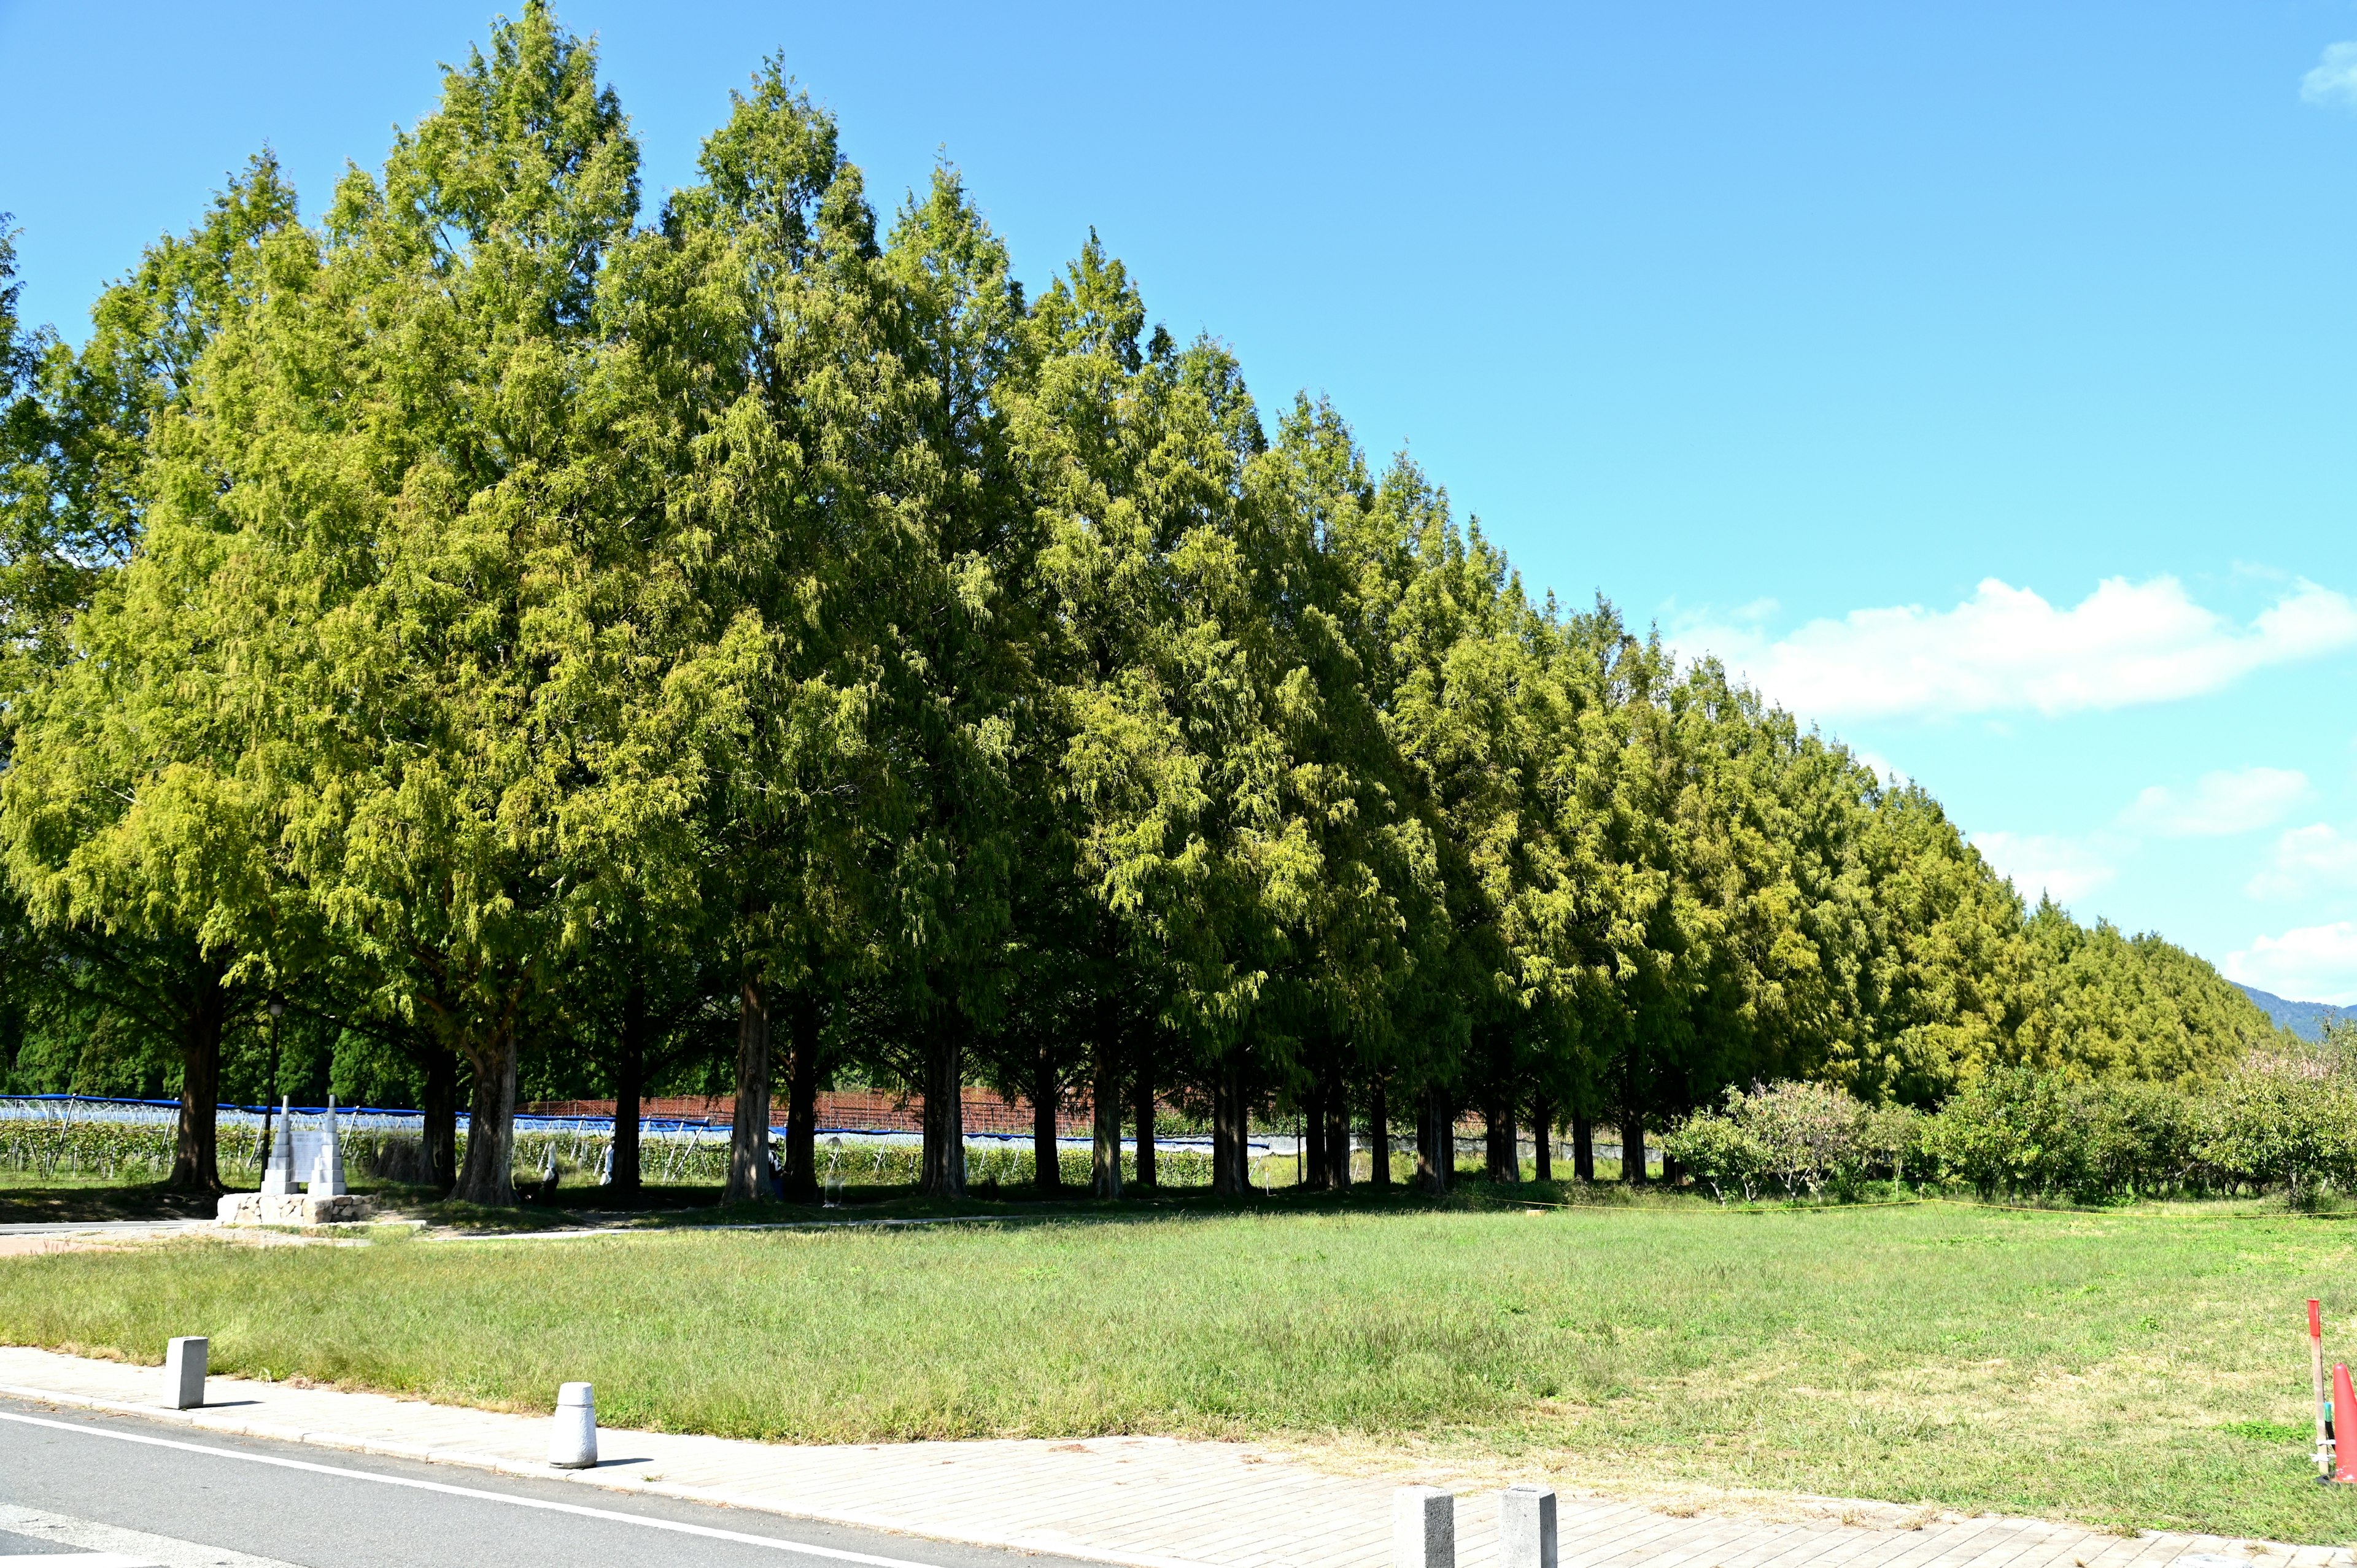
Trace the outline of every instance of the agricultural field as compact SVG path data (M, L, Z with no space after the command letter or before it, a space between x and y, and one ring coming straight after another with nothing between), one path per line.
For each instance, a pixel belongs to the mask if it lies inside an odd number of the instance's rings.
M327 1381L494 1406L541 1409L560 1380L593 1380L607 1422L796 1442L1144 1433L1279 1439L1317 1461L1352 1467L1402 1454L1469 1478L1549 1473L1562 1484L1614 1488L1751 1487L2322 1541L2357 1534L2357 1502L2308 1480L2309 1384L2301 1302L2322 1295L2332 1346L2357 1348L2350 1223L2255 1204L2144 1205L2100 1211L2006 1209L1951 1200L1797 1208L1663 1198L1560 1202L1577 1194L1532 1184L1450 1200L1269 1198L1248 1209L1189 1201L1023 1219L1015 1204L972 1225L906 1230L640 1231L581 1240L391 1240L344 1249L186 1242L0 1262L0 1339L152 1360L170 1333L207 1332L221 1371Z

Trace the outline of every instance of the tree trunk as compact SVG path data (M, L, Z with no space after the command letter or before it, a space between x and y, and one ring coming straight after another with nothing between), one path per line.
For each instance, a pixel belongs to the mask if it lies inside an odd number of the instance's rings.
M1338 1068L1329 1072L1322 1098L1326 1115L1327 1186L1331 1191L1347 1191L1351 1184L1351 1133L1347 1090Z
M425 1081L422 1098L423 1149L428 1183L446 1197L453 1191L457 1178L457 1131L458 1057L437 1041L429 1041L425 1050Z
M1213 1122L1213 1189L1217 1196L1242 1197L1250 1191L1248 1125L1243 1089L1243 1074L1239 1050L1220 1065L1214 1089Z
M965 1194L965 1170L963 1129L963 1037L962 1023L952 1004L940 1006L931 1023L931 1037L927 1058L924 1094L924 1144L920 1190L927 1197L958 1198Z
M1520 1180L1518 1137L1511 1100L1503 1091L1494 1091L1484 1110L1485 1133L1485 1175L1493 1183L1518 1184Z
M504 1019L492 1026L488 1037L470 1042L468 1055L473 1072L466 1161L453 1195L458 1200L486 1207L511 1208L517 1202L512 1181L513 1124L519 1053L511 1023Z
M816 992L806 983L792 995L790 1005L791 1055L788 1076L788 1116L783 1169L786 1198L806 1203L820 1196L815 1165L816 1099L823 1024L822 1005Z
M608 1185L614 1197L634 1199L641 1190L641 1107L644 1081L646 1021L643 993L635 988L625 1003L615 1077L616 1101Z
M740 1021L729 1168L721 1201L725 1204L759 1200L771 1196L769 1141L770 1104L770 1060L768 1001L758 980L745 978L740 988Z
M1328 1122L1326 1112L1323 1074L1314 1077L1305 1096L1302 1117L1304 1147L1302 1159L1303 1185L1308 1190L1324 1190L1329 1184L1329 1163L1327 1154Z
M1100 1198L1119 1198L1123 1183L1121 1151L1121 1090L1117 1054L1110 1039L1102 1037L1098 1041L1092 1096L1093 1129L1092 1157L1092 1192Z
M1593 1121L1585 1112L1575 1111L1572 1117L1574 1176L1583 1183L1593 1183L1595 1179Z
M1039 1047L1032 1087L1035 1188L1044 1194L1060 1194L1062 1188L1058 1124L1061 1088L1050 1045L1044 1042Z
M1625 1058L1620 1135L1622 1149L1622 1180L1630 1186L1643 1185L1647 1178L1643 1121L1640 1102L1640 1043L1632 1037Z
M1155 1139L1156 1088L1150 1047L1141 1045L1135 1060L1133 1087L1135 1152L1135 1185L1148 1189L1157 1185Z
M1534 1101L1532 1112L1532 1125L1534 1145L1534 1179L1543 1182L1553 1181L1553 1109L1544 1096Z
M1454 1119L1440 1091L1428 1087L1424 1090L1420 1103L1418 1171L1419 1181L1429 1193L1446 1192L1454 1175Z
M183 1023L182 1072L174 1165L169 1184L176 1188L217 1194L223 1190L218 1168L217 1125L221 1043L228 1002L218 968L208 961L196 965L195 985Z
M1371 1080L1369 1100L1371 1165L1370 1184L1379 1188L1388 1188L1391 1184L1391 1157L1386 1085L1383 1078L1379 1072Z

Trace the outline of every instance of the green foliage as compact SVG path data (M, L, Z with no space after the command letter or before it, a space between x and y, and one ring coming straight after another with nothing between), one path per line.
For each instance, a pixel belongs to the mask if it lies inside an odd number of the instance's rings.
M668 1080L748 1098L731 1190L758 1183L755 1100L848 1066L926 1104L929 1189L958 1190L962 1084L1122 1106L1177 1091L1210 1112L1231 1188L1248 1178L1240 1133L1255 1110L1301 1113L1330 1144L1382 1095L1395 1122L1594 1121L1664 1131L1746 1082L1780 1086L1686 1124L1677 1158L1742 1190L1808 1191L1937 1159L1988 1190L2112 1190L2194 1180L2178 1101L2093 1085L2210 1086L2276 1036L2255 1007L2181 949L2023 905L1921 788L1890 784L1706 660L1684 667L1603 602L1577 612L1527 594L1508 557L1410 460L1374 465L1330 405L1297 398L1270 426L1230 350L1156 327L1135 277L1094 238L1034 296L952 168L881 223L831 116L769 61L704 145L695 182L642 218L637 145L594 50L534 0L443 76L441 102L307 223L267 155L103 296L81 351L16 320L13 248L0 236L0 840L1 1036L18 1080L169 1079L188 1099L175 1179L213 1182L209 1107L225 1081L333 1081L473 1109L463 1198L504 1202L518 1084L634 1094ZM274 1066L255 1060L259 1005L294 993L313 1022ZM1964 1097L1929 1132L1895 1111ZM2311 1167L2249 1146L2270 1183Z
M2305 1062L2267 1061L2251 1067L2231 1078L2213 1110L2215 1133L2203 1151L2210 1163L2264 1186L2281 1187L2295 1208L2313 1197L2319 1186L2329 1182L2347 1192L2357 1178L2357 1090L2347 1079L2318 1071Z
M1896 1104L1867 1108L1830 1084L1787 1082L1749 1091L1728 1090L1721 1109L1687 1117L1663 1140L1665 1153L1722 1200L1777 1191L1796 1197L1854 1191L1860 1179L1885 1176L1917 1187L1950 1181L1986 1197L2067 1197L2090 1202L2227 1190L2277 1191L2295 1208L2313 1203L2323 1188L2357 1193L2357 1085L2330 1055L2305 1053L2292 1057L2253 1056L2214 1084L2188 1088L2132 1079L2083 1081L2027 1068L1996 1068L1979 1075L1930 1116Z

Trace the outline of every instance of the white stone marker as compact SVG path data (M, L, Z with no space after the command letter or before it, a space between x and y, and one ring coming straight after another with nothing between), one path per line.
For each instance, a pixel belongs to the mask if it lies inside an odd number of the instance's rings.
M1500 1531L1502 1568L1557 1568L1556 1496L1551 1487L1523 1482L1506 1488L1501 1495Z
M296 1179L295 1167L294 1129L291 1120L291 1098L283 1098L281 1111L273 1133L273 1142L262 1179L261 1193L264 1197L284 1197L294 1194Z
M201 1407L205 1402L205 1385L208 1372L209 1339L203 1337L181 1337L168 1339L165 1369L167 1407L182 1410Z
M348 1194L340 1155L334 1096L329 1095L325 1129L307 1181L307 1192L314 1197L339 1197Z
M549 1463L554 1466L570 1468L593 1467L597 1462L597 1443L592 1384L586 1382L562 1383L554 1421Z
M1394 1568L1454 1568L1454 1496L1447 1490L1430 1487L1400 1487L1394 1492L1393 1548Z

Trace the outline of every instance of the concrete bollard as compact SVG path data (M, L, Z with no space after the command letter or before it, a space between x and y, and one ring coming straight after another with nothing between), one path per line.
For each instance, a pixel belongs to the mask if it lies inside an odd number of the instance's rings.
M1393 1548L1394 1568L1454 1568L1454 1495L1443 1489L1426 1486L1397 1488L1394 1494Z
M577 1468L593 1467L597 1462L597 1444L592 1385L587 1382L568 1382L561 1385L553 1427L549 1463L554 1467Z
M203 1337L180 1337L168 1339L165 1370L167 1407L183 1410L201 1407L205 1402L205 1386L208 1374L209 1339Z
M1502 1568L1557 1568L1556 1497L1551 1487L1523 1482L1508 1487L1501 1495L1500 1530Z

